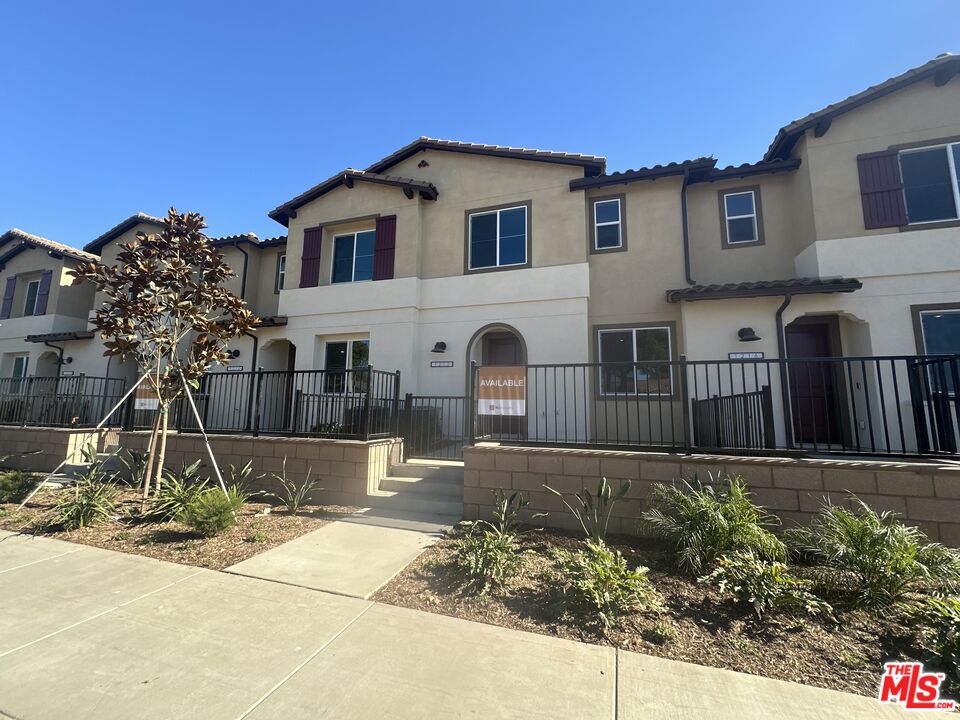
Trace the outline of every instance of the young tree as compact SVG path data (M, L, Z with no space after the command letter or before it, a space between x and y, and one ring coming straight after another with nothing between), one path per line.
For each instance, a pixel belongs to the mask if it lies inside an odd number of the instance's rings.
M242 300L225 288L223 283L235 274L226 264L222 255L202 232L206 225L203 217L196 213L181 214L171 207L160 232L148 234L139 231L133 243L122 244L115 264L81 263L72 273L75 283L90 282L108 297L97 311L94 323L105 343L105 354L133 359L142 374L150 371L146 381L158 397L158 406L148 447L148 458L143 487L144 499L149 495L154 477L156 488L160 484L165 454L170 406L184 394L184 378L194 389L213 363L228 361L227 349L229 341L255 327L258 321Z

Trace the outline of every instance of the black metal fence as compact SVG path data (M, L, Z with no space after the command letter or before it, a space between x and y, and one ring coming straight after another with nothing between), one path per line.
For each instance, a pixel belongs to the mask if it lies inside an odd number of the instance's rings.
M121 400L125 391L125 384L123 379L77 375L75 376L7 378L0 379L0 424L25 426L80 427L92 427L99 423L115 404ZM118 413L109 421L108 426L119 426L122 416Z
M209 373L201 380L199 389L192 393L200 419L207 433L221 433L355 439L375 439L396 436L399 407L399 373L381 371L365 367L348 370L221 372ZM186 399L180 399L171 406L171 425L179 431L187 432L200 430L196 418ZM137 409L132 397L127 408L127 426L136 429L152 428L155 411L151 408Z
M404 455L409 458L423 458L447 460L460 460L463 456L463 447L470 442L468 413L473 412L469 396L415 396L408 393L401 402L399 431L404 440Z
M632 363L534 365L524 366L525 402L521 415L485 415L485 403L475 403L470 434L475 439L521 444L692 451L761 453L784 450L815 454L846 454L864 456L957 456L960 445L960 415L956 391L960 386L960 356L889 356L770 360L675 361ZM480 367L474 369L472 386L475 390Z

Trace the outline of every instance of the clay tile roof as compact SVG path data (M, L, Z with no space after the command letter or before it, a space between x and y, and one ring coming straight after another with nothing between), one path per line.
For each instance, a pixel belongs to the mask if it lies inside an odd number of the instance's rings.
M570 191L588 188L642 181L649 181L664 177L682 175L690 172L691 182L707 177L715 166L716 160L711 157L702 157L696 159L674 162L667 164L615 172L592 177L578 178L570 181Z
M154 225L161 228L165 222L160 218L148 215L141 212L132 215L83 247L85 251L93 253L99 253L105 245L137 225L142 223Z
M601 156L555 151L437 139L421 136L421 137L368 167L367 171L380 172L424 149L432 149L509 158L524 159L582 166L588 174L596 175L604 172L606 159Z
M960 69L960 56L947 53L943 53L932 60L862 91L791 122L780 129L763 158L766 161L779 157L783 158L787 157L798 139L807 130L816 126L820 123L828 123L832 118L919 81L932 77L938 86L947 83Z
M13 228L0 236L0 249L13 241L34 246L55 254L60 254L75 259L85 261L95 261L99 258L95 255L72 247L22 230L18 228ZM5 253L4 257L10 254Z
M298 208L342 185L352 188L356 181L398 187L411 199L416 192L425 199L434 200L438 197L438 190L434 184L426 181L383 174L351 168L347 168L274 209L269 213L269 217L285 225L290 217L295 217Z
M668 302L692 301L758 297L839 292L845 293L854 292L862 287L862 283L856 278L798 278L782 280L757 281L706 285L696 285L685 288L668 290L665 295Z

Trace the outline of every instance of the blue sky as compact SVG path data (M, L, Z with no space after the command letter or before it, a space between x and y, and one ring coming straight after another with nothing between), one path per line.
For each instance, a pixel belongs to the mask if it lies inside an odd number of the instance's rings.
M7 106L0 118L0 231L13 226L79 247L135 211L163 214L169 205L205 214L213 235L254 231L263 238L285 231L265 215L272 208L347 166L363 167L420 136L601 154L612 171L714 154L722 165L756 161L781 125L947 51L959 52L960 3L950 0L809 3L741 2L445 2L178 2L31 2L2 3L0 25L5 30L0 85Z

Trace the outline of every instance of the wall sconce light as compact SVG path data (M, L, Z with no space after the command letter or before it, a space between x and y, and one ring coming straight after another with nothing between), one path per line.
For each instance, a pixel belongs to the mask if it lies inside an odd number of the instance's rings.
M59 360L59 364L64 365L66 365L72 363L73 359L72 357L64 357Z
M738 330L738 337L741 342L749 342L762 340L755 332L753 328L749 327L743 327Z
M228 355L232 358L235 359L239 357L240 353L241 352L237 349L233 349L233 350L228 351Z
M431 351L431 352L440 354L445 353L447 346L446 342L441 341L437 341Z

